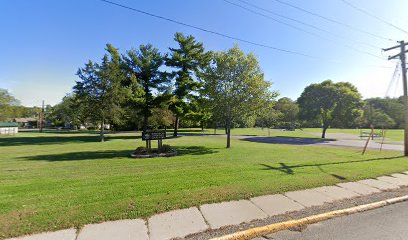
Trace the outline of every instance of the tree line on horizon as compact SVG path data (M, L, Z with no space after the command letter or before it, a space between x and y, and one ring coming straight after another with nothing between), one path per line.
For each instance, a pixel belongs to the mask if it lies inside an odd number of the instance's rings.
M225 51L214 52L205 50L203 43L199 42L192 36L186 36L181 33L176 33L174 39L178 47L170 48L168 53L162 53L150 44L140 45L138 49L133 48L122 53L110 44L106 44L106 52L100 61L89 61L77 70L78 80L73 88L73 92L64 97L60 103L54 106L47 106L46 118L56 126L65 125L95 127L109 125L115 130L141 130L149 128L170 128L174 130L173 135L177 136L179 127L224 128L227 135L227 147L230 146L230 129L236 127L253 127L293 129L303 127L322 127L322 138L329 127L345 128L368 127L373 124L376 128L401 128L404 120L404 108L402 98L374 98L363 100L356 87L347 82L335 82L328 80L307 86L296 101L284 97L277 100L278 92L271 90L271 83L264 79L264 74L254 53L245 54L237 45ZM0 90L0 122L15 117L23 117L31 112L19 105L18 101L5 90ZM104 141L104 127L100 127L100 139Z

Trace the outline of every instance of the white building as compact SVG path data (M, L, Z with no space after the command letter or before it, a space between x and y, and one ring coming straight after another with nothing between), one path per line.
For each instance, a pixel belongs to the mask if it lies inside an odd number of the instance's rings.
M0 121L0 135L14 135L18 133L18 124L16 123L1 123Z

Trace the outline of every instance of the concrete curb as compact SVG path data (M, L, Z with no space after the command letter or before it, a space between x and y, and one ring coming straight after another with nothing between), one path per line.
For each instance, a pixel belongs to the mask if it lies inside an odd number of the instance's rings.
M377 202L344 209L333 211L311 216L295 220L272 224L266 226L258 227L238 232L220 237L211 239L212 240L245 240L276 232L303 225L316 223L322 221L327 220L338 217L366 211L405 201L408 201L408 195L404 196L390 199Z

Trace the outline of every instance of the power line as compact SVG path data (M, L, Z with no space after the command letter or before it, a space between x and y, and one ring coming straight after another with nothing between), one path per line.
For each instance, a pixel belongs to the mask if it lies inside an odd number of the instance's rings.
M327 38L323 36L303 29L288 23L284 22L281 21L259 12L253 10L241 5L227 0L222 0L227 3L241 8L254 14L259 15L266 18L290 27L300 31L314 36L321 39L332 42L336 43L339 42L332 39ZM354 47L349 45L340 43L342 46L353 50L357 52L371 56L386 61L386 60L381 57L371 53Z
M331 32L325 29L319 27L312 24L309 24L297 19L280 14L254 4L247 1L242 0L238 0L238 1L243 3L256 9L264 11L279 17L287 19L295 22L302 25L312 28L317 30L334 36L340 38L350 41L373 48L378 49L382 48L369 43L368 43L355 40L355 39L350 38Z
M335 24L343 26L358 32L366 34L376 38L384 40L391 41L395 42L395 40L378 35L352 26L348 24L338 21L334 19L323 16L317 13L315 13L305 9L292 4L281 0L274 0L274 1L279 3L293 8L298 10L309 14L314 16L325 20L329 22L335 23Z
M345 0L340 0L344 3L352 8L365 14L373 18L390 26L407 34L408 34L408 31L405 30L395 25L390 22L383 19L361 8L356 6Z
M100 0L100 1L116 6L136 12L156 18L160 19L180 25L198 30L219 36L237 41L253 45L278 51L290 54L292 54L324 61L339 62L334 60L326 59L295 51L280 48L268 45L247 40L240 38L235 37L222 33L206 29L176 20L161 16L131 7L107 0ZM367 65L363 65L366 67L385 68L390 68L386 66Z
M113 5L117 6L133 11L141 13L146 15L164 20L180 25L192 28L198 30L216 35L234 40L246 43L257 46L271 49L291 54L299 55L301 56L313 58L319 58L314 56L313 56L303 53L295 51L288 50L272 46L255 42L235 37L225 34L210 30L199 27L168 18L164 17L131 7L120 4L106 0L100 0L100 1Z
M292 28L314 36L321 37L321 36L315 33L311 32L308 31L293 25L282 21L277 19L253 10L236 3L226 0L222 0L227 3L241 8L254 14L259 15L263 17L267 18L274 21Z

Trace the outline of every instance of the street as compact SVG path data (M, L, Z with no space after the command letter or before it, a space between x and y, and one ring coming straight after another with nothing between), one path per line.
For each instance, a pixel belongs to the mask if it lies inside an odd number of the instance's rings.
M297 239L312 240L322 239L349 240L351 239L368 240L378 239L385 240L408 239L408 202L404 202L365 212L342 217L333 219L308 226L300 232L296 231L284 231L257 238L256 240L272 239L287 240Z

